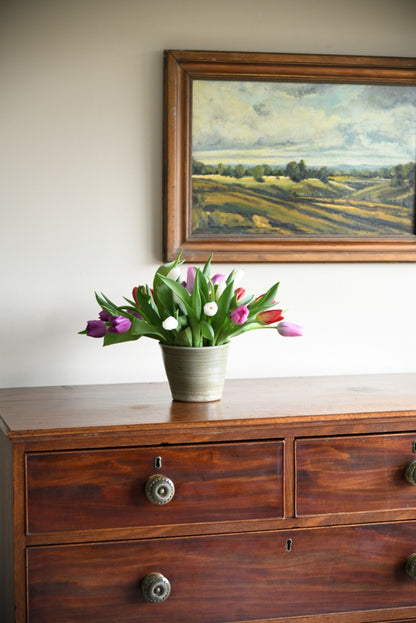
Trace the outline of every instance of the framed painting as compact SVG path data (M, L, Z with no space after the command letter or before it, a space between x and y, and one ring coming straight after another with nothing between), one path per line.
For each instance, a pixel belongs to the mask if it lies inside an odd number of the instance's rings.
M164 219L164 259L172 259L180 250L187 261L204 261L212 252L217 262L293 262L416 261L415 178L416 144L416 59L404 58L215 52L168 50L164 56L164 146L163 169Z

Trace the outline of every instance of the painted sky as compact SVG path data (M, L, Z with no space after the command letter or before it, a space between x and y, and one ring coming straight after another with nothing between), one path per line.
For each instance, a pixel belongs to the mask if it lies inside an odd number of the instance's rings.
M285 164L291 160L305 159L307 166L355 165L387 166L416 160L416 87L401 87L393 86L265 82L194 80L193 85L192 150L193 157L206 163L243 164L256 163Z

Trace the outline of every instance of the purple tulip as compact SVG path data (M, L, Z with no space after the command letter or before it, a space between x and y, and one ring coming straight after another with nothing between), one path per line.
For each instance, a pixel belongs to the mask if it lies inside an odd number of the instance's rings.
M86 332L88 336L98 338L104 337L107 331L107 327L106 323L102 320L89 320L87 324Z
M241 325L245 323L247 319L249 314L249 310L247 306L245 305L241 305L239 306L238 306L231 312L230 317L232 321L235 325Z
M224 282L226 279L226 275L224 274L218 273L214 275L211 280L214 286L215 285L219 285L217 284Z
M100 320L105 321L111 321L114 317L110 315L107 311L103 310L99 313L99 316Z
M187 270L187 280L185 284L185 287L189 294L192 294L194 288L195 278L195 269L193 266L189 266Z
M130 329L131 325L131 321L123 316L118 316L113 318L111 325L109 329L109 332L116 333L125 333Z
M302 336L302 327L299 325L288 321L284 321L277 324L277 329L280 335L287 337L291 337Z

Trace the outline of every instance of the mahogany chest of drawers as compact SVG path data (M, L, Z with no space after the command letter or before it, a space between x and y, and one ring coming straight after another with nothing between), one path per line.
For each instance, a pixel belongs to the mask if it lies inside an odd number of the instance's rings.
M0 499L1 505L0 620L5 623L180 623L306 622L349 623L416 621L416 374L227 380L223 400L206 404L172 402L166 384L147 384L9 389L0 390Z

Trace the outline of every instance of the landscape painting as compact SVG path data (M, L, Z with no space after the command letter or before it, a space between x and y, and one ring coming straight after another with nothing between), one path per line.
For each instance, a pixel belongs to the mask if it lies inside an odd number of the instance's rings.
M194 238L260 237L264 239L280 239L320 237L364 239L412 236L415 230L416 87L391 84L347 84L283 81L194 79L192 83L190 235Z
M416 262L415 173L416 151L416 58L185 50L166 50L164 54L163 145L163 250L165 261L172 260L180 253L185 261L205 262L212 254L216 262Z

